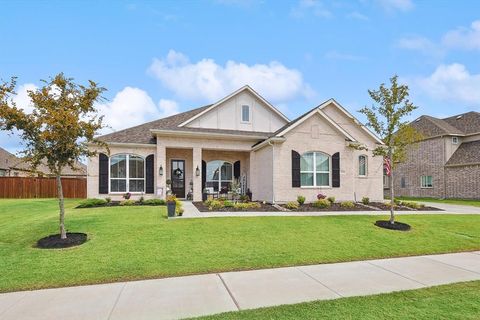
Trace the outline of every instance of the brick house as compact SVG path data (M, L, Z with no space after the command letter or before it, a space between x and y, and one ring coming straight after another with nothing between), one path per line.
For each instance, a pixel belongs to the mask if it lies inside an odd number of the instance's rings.
M480 199L480 113L474 111L441 119L424 115L415 120L410 124L424 135L424 140L410 147L407 153L407 160L403 163L397 165L394 171L394 184L396 196L432 197L439 198L451 198ZM385 194L388 194L388 189L385 189Z

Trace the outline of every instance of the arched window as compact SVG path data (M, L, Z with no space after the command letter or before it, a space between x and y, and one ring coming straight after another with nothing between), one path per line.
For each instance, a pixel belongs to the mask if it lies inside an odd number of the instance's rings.
M111 157L110 160L110 192L114 193L116 192L120 193L127 192L145 192L145 163L144 158L136 155L128 154L119 154Z
M213 187L214 191L219 191L223 188L228 188L229 184L233 181L233 165L229 162L221 160L214 160L207 163L206 174L206 187Z
M360 155L358 158L358 175L361 176L367 176L367 156L365 155Z
M308 152L301 156L300 170L301 178L301 185L306 187L311 186L330 186L331 177L331 173L330 156L322 152Z

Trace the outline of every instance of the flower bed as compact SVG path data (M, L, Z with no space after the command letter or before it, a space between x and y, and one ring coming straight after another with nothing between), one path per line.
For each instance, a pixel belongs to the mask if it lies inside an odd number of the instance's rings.
M311 203L306 203L298 206L298 208L294 208L293 206L289 206L286 204L280 205L290 211L303 212L312 212L333 211L365 211L370 209L357 203L348 202L348 204L342 203L332 203L324 204L328 202L322 202L318 204L315 202Z
M235 203L234 201L222 199L217 199L213 200L208 200L204 202L192 202L200 212L209 212L213 211L222 212L260 212L279 211L275 207L270 204L263 203L259 202L241 202L239 201Z
M90 198L82 201L80 203L76 208L80 209L81 208L109 207L118 206L162 206L166 204L164 199L153 199L141 200L143 199L137 200L128 199L121 201L111 201L108 199Z

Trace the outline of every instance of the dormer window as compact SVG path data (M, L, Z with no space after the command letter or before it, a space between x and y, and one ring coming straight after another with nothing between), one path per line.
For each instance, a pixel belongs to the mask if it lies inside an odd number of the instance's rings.
M458 137L454 137L456 136L452 137L452 144L456 144L454 145L458 144Z
M242 105L242 112L241 116L242 118L242 122L250 123L250 109L249 105Z

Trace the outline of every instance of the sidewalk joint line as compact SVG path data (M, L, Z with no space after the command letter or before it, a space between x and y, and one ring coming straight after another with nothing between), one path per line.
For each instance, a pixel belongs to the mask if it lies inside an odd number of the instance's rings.
M465 271L479 275L480 275L480 272L478 272L471 270L458 266L454 265L441 261L425 256L426 259L440 263L444 265L452 267Z
M379 265L377 265L373 263L370 261L365 261L368 263L374 266L384 270L388 272L392 273L409 280L417 283L423 286L427 287L432 286L423 283L419 281L406 276L392 270L390 270Z
M302 268L300 267L295 267L296 269L305 275L321 285L331 291L335 294L339 296L340 298L345 297L339 293L335 290L324 284L320 281L311 275L299 268Z
M221 275L222 274L217 273L217 275L220 279L222 283L227 291L230 297L239 311L242 310L239 305L238 301L235 298L233 294L227 285L225 281Z
M122 294L124 289L127 284L127 282L124 282L123 286L122 286L116 299L113 305L111 310L110 311L107 320L111 319L111 317L115 308L117 305L121 295Z

